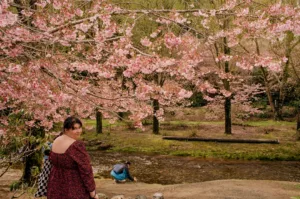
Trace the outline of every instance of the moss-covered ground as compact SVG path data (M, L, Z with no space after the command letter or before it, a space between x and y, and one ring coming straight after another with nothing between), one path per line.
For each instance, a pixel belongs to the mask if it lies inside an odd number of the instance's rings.
M175 113L176 116L166 118L166 121L160 123L160 134L156 135L152 133L152 127L151 120L144 121L144 130L132 128L130 122L123 122L119 121L111 125L108 121L103 120L103 133L97 135L95 131L95 120L85 120L84 125L91 130L85 130L84 139L89 140L99 140L106 144L113 145L108 151L115 152L139 152L151 154L158 154L210 158L231 159L254 160L300 160L300 142L295 141L296 125L295 121L274 121L270 119L250 120L239 121L239 120L233 121L232 130L232 134L228 135L224 133L224 123L222 120L214 121L209 121L199 117L197 122L197 115L202 114L198 109L184 109L181 113L181 118ZM161 138L164 136L176 136L193 137L216 138L245 139L262 139L279 140L280 144L258 144L236 143L222 143L210 142L188 141L181 141L165 140ZM93 147L87 148L91 150L97 149ZM189 117L194 119L188 119Z

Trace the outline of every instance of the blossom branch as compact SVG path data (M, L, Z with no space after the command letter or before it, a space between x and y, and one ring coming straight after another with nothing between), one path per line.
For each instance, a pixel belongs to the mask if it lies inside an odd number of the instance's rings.
M135 50L141 54L149 57L156 57L154 55L148 54L143 52L137 48L136 48L132 46L130 47Z

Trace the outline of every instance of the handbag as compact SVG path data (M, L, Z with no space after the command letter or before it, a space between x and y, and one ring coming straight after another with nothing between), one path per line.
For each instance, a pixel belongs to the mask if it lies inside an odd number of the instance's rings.
M38 181L38 186L36 194L35 192L35 197L40 197L47 196L47 187L49 176L51 169L52 166L50 161L49 159L45 159L44 161L44 165L42 171L39 176Z

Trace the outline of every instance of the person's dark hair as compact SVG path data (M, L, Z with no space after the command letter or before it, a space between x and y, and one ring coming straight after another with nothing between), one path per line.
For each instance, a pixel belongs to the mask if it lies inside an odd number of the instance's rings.
M66 130L70 129L74 129L74 125L77 124L81 125L79 126L82 127L82 122L77 118L73 116L69 116L71 117L66 118L63 125L63 129L68 129Z
M130 165L131 165L131 162L127 161L126 160L125 164Z

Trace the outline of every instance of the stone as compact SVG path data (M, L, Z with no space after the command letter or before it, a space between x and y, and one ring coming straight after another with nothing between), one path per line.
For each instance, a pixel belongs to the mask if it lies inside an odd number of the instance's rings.
M117 196L113 196L111 199L125 199L124 195L115 195Z
M107 195L102 193L97 193L99 198L100 199L109 199Z
M143 195L138 195L134 198L137 199L147 199L147 197Z
M163 194L161 193L156 193L153 195L153 199L164 199Z

